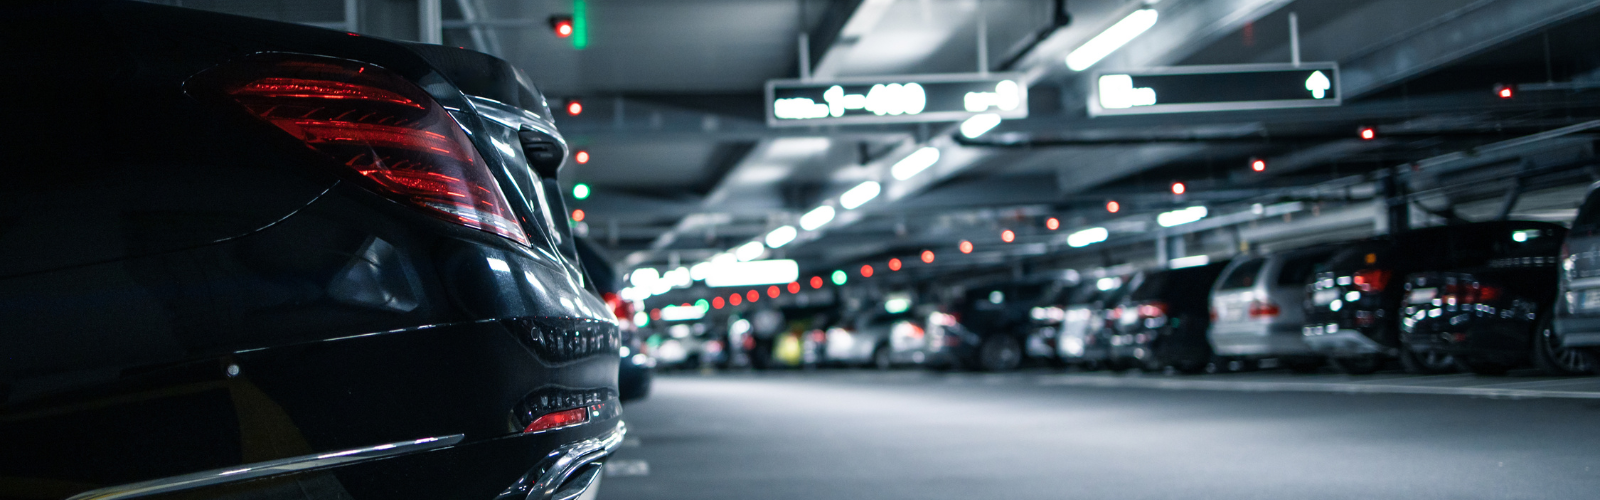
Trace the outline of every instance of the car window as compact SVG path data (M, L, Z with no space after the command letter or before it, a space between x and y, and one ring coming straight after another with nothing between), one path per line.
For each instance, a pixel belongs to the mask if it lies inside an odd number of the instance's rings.
M1572 230L1588 232L1600 227L1600 188L1590 192L1582 204L1572 225Z
M1281 286L1300 285L1307 284L1318 267L1326 262L1333 256L1333 252L1314 252L1316 253L1302 254L1298 255L1285 261L1279 270L1276 280L1276 284Z
M1145 275L1143 280L1128 296L1129 301L1139 302L1158 299L1170 277L1173 272L1158 272Z
M1220 281L1220 289L1236 289L1253 287L1257 282L1261 269L1266 261L1265 259L1252 259L1235 268Z

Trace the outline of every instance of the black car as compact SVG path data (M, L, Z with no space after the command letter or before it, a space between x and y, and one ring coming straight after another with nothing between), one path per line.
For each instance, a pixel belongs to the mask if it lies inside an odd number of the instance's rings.
M1407 277L1415 273L1466 270L1487 267L1497 258L1496 241L1508 241L1521 231L1565 231L1554 224L1523 221L1491 221L1407 230L1398 234L1359 241L1334 256L1318 270L1308 287L1304 333L1308 345L1329 357L1333 365L1345 373L1362 374L1376 372L1389 359L1397 357L1410 372L1435 373L1454 369L1456 364L1445 350L1414 350L1401 348L1401 317L1410 294L1405 288Z
M1597 358L1600 354L1600 188L1600 182L1590 187L1560 251L1559 260L1557 305L1553 308L1550 322L1540 328L1534 349L1535 360L1543 366L1554 367L1573 372L1600 368Z
M1550 319L1549 311L1555 300L1557 282L1556 263L1565 228L1551 224L1543 228L1521 228L1506 232L1484 231L1470 233L1476 238L1461 238L1448 250L1455 254L1451 260L1475 265L1469 267L1412 274L1405 279L1406 305L1401 322L1401 349L1417 358L1450 356L1458 364L1473 372L1481 374L1501 374L1530 360L1539 327ZM1573 372L1554 366L1544 366L1550 374L1563 375Z
M1128 285L1130 289L1117 306L1116 322L1110 331L1108 364L1119 367L1130 365L1148 371L1158 371L1170 366L1183 373L1202 373L1212 361L1213 351L1208 339L1210 294L1213 285L1227 264L1223 262L1185 268L1149 271L1137 274Z
M1015 370L1024 359L1024 340L1030 332L1030 311L1044 304L1068 284L1052 275L1028 280L1007 282L967 288L958 299L946 304L928 320L930 329L938 329L937 339L930 337L927 344L931 357L927 362L936 367L948 366L996 371Z
M4 17L6 83L28 95L5 106L9 149L0 188L0 326L0 498L334 498L379 499L569 498L587 491L624 434L617 391L619 327L576 260L554 177L567 152L541 95L520 71L491 56L455 48L397 42L316 28L134 2L64 1L10 5Z
M589 279L619 324L620 364L618 380L620 400L624 402L642 399L648 396L652 384L655 361L645 352L643 339L632 319L636 311L633 303L621 298L622 280L611 260L588 238L574 237L578 256Z

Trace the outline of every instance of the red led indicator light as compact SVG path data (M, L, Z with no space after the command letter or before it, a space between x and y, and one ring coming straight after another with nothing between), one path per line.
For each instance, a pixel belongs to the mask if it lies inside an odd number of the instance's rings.
M589 162L590 156L588 152L583 150L578 150L574 155L574 159L577 163L581 164L585 164Z
M932 263L935 259L935 254L930 250L924 250L920 256L921 260L925 263ZM964 253L970 253L970 242L963 242Z
M1173 194L1178 195L1184 194L1186 191L1186 185L1180 182L1176 182L1171 185L1171 190Z
M897 258L891 258L887 264L888 269L892 271L899 271L902 267L902 262Z
M1106 210L1110 213L1116 213L1120 211L1120 204L1115 201L1108 201L1106 204Z
M874 273L874 268L870 265L863 265L860 270L861 277L871 277Z
M959 245L959 251L964 254L970 254L973 250L973 245L970 241L962 240Z
M1008 229L1001 232L1001 238L1003 242L1010 243L1015 240L1015 233L1011 230Z
M819 289L824 285L824 280L819 276L815 276L810 279L810 284L813 289Z

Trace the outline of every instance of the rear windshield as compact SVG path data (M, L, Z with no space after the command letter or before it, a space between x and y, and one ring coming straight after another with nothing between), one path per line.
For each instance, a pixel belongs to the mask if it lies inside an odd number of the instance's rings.
M1577 231L1589 231L1600 227L1600 188L1590 192L1580 208L1572 226L1572 230Z
M1325 263L1333 256L1334 252L1330 251L1315 252L1297 255L1285 261L1279 271L1276 282L1279 285L1303 285L1309 283L1317 267Z
M1220 281L1220 289L1232 289L1249 288L1256 285L1260 271L1266 261L1263 259L1253 259L1242 264L1234 269Z

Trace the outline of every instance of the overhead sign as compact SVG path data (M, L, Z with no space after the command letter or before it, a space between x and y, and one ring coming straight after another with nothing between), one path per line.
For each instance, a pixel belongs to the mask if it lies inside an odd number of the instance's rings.
M1341 104L1337 63L1304 63L1297 66L1290 64L1200 66L1158 68L1133 72L1102 72L1095 75L1089 98L1089 115L1094 116L1219 111L1336 106Z
M778 126L959 121L978 114L993 113L1005 118L1024 118L1028 115L1026 90L1020 73L950 74L838 80L827 81L769 80L765 89L768 125Z

